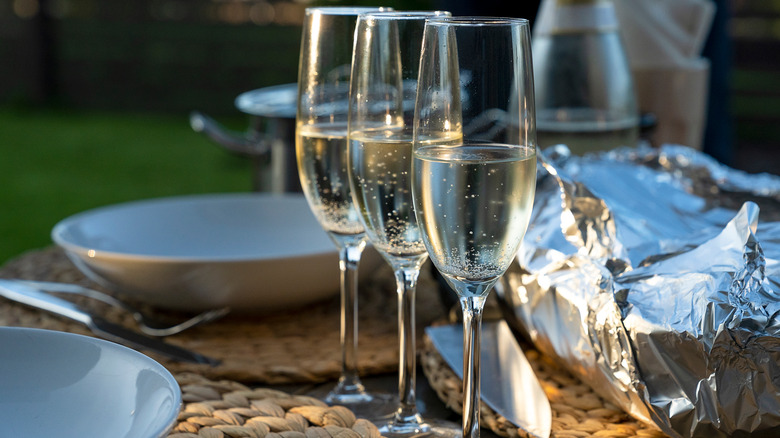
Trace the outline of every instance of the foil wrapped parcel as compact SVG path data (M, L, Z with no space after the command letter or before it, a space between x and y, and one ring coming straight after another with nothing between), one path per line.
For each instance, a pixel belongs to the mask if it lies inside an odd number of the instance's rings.
M780 178L766 174L752 175L723 166L701 153L679 145L659 148L624 149L583 157L569 156L563 147L544 152L532 219L517 260L496 288L500 302L510 310L508 319L544 353L553 356L595 390L639 419L657 426L672 437L780 436Z

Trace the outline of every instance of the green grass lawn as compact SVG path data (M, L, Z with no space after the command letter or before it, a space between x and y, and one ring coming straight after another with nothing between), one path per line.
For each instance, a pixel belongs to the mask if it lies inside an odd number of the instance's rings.
M86 209L133 200L187 194L250 191L251 187L251 166L247 158L231 155L201 135L190 130L187 115L182 116L0 108L0 264L25 251L51 245L50 230L61 219ZM239 118L229 121L233 128L240 129L246 120Z

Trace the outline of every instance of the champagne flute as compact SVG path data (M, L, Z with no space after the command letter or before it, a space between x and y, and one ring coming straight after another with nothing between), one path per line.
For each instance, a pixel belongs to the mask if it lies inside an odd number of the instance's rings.
M391 411L394 403L389 396L368 393L359 378L357 363L358 319L357 271L360 259L366 244L366 237L350 192L347 171L347 135L348 97L355 25L359 13L383 10L378 8L323 7L306 9L300 55L296 125L296 155L303 192L315 216L339 250L341 279L341 325L340 338L342 353L342 369L338 384L325 398L325 403L344 405L360 416L380 415Z
M464 342L463 417L463 436L478 437L480 388L479 367L481 319L485 301L492 287L514 259L528 224L535 190L536 169L534 100L529 25L524 19L463 17L459 18L432 18L427 20L424 34L414 124L413 196L415 212L429 256L436 267L458 296L463 313ZM456 145L430 145L426 143L429 137L462 134L462 140Z
M369 240L392 267L396 277L398 297L398 326L400 342L399 367L399 406L392 418L380 425L380 430L385 437L454 437L460 434L459 426L450 423L424 421L417 408L415 392L416 376L415 292L421 266L428 256L414 215L411 188L412 124L422 36L426 17L449 16L448 12L381 12L362 15L358 18L352 67L348 132L349 145L348 166L353 198L358 208ZM426 139L425 144L449 144L459 140L445 136Z

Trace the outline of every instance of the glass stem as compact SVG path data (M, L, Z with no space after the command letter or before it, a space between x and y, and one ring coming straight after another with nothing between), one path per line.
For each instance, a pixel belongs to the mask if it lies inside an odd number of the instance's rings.
M341 324L340 339L342 351L342 368L341 375L336 392L347 396L363 394L365 390L359 377L357 358L358 338L358 266L363 250L366 245L365 241L361 241L354 244L348 244L341 246L339 250L340 260L339 264L341 277Z
M486 296L469 296L460 298L463 315L464 350L463 365L464 372L463 381L463 438L478 438L480 434L480 371L481 323Z
M398 296L398 330L400 342L399 381L399 407L395 414L393 428L414 428L421 423L422 419L417 410L416 401L416 346L415 313L415 300L417 280L419 275L419 267L401 268L395 271Z

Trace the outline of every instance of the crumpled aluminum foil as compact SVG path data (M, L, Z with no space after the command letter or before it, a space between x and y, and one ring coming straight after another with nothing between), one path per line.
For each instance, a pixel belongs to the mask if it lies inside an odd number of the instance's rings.
M544 151L533 216L517 260L495 289L500 303L510 310L508 320L544 353L554 357L595 390L639 419L656 425L672 437L780 436L780 178L768 174L752 175L726 167L697 151L679 146L622 149L584 157L570 156L564 146Z

